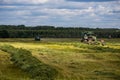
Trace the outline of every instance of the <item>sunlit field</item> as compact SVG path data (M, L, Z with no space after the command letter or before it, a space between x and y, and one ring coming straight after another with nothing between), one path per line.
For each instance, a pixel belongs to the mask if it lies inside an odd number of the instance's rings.
M44 63L49 65L56 69L58 71L58 75L56 76L55 80L120 80L120 39L105 39L105 46L99 45L90 45L83 43L80 42L80 39L76 38L53 38L44 38L40 40L42 41L34 41L34 39L16 38L18 39L0 39L0 46L6 45L10 45L15 47L16 48L22 48L30 51L34 57L35 57ZM26 72L22 70L17 67L10 61L10 57L9 53L0 50L0 80L32 80Z

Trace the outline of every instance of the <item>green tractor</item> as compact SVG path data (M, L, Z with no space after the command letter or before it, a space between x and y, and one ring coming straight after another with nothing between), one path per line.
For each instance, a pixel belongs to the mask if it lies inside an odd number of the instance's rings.
M96 44L97 43L97 39L94 33L89 31L85 32L83 32L82 35L81 43L82 42L90 44Z

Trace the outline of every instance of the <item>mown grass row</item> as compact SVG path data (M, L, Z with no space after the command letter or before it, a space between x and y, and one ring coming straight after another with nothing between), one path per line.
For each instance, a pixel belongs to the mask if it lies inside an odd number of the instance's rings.
M108 45L104 46L96 45L90 45L78 43L74 43L70 45L74 45L72 46L85 49L87 49L87 51L86 50L84 51L83 49L83 53L84 52L89 52L89 54L91 49L93 54L94 51L95 53L98 52L96 53L106 52L115 53L119 53L120 51L120 49L114 48L112 48Z
M0 49L3 51L7 52L11 54L11 61L18 67L29 74L31 75L29 76L33 79L38 80L55 80L53 79L57 76L57 72L58 73L56 69L55 69L49 65L43 63L34 57L32 55L30 51L20 48L14 48L13 46L7 45L3 45L5 46L1 46Z

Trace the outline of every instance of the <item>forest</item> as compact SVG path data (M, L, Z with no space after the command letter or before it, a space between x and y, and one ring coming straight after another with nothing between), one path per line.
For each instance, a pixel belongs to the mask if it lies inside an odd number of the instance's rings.
M38 35L43 38L81 38L83 32L90 31L94 33L98 38L109 38L110 35L113 38L120 38L120 29L114 28L92 28L76 27L64 27L48 26L33 26L17 25L0 25L0 38L32 38L36 36L37 35Z

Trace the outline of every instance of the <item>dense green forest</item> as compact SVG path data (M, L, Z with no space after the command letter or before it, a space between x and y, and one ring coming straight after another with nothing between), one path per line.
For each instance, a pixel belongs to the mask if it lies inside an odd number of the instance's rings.
M62 27L46 26L33 26L17 25L0 25L0 38L32 38L36 36L36 35L40 35L43 38L79 38L81 37L83 32L87 31L91 31L91 32L95 33L95 35L99 38L108 38L110 36L113 38L120 38L120 29L112 28L91 28L75 27Z

